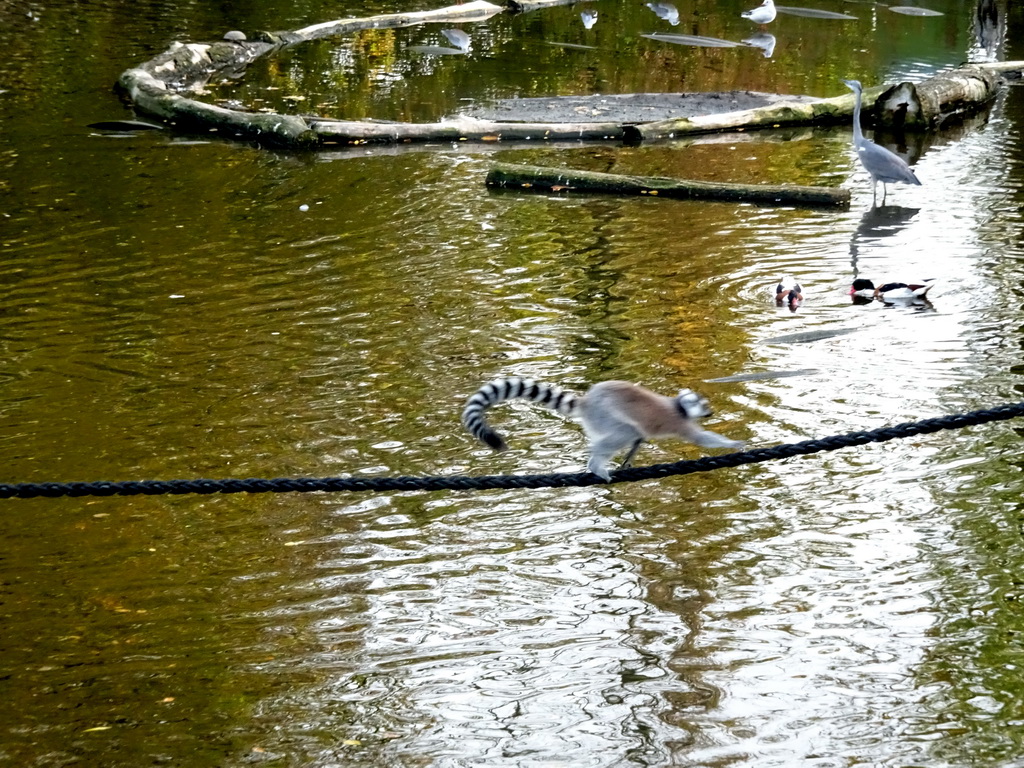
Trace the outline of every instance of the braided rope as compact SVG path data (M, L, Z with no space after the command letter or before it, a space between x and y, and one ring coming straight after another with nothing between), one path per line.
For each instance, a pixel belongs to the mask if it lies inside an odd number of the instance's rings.
M43 483L0 484L0 499L10 498L155 495L182 494L314 492L360 492L472 490L579 487L607 484L591 472L571 474L423 477L356 477L197 480ZM966 413L939 417L872 430L698 459L619 470L612 473L611 483L632 482L709 471L887 441L1016 418L1024 415L1024 401Z

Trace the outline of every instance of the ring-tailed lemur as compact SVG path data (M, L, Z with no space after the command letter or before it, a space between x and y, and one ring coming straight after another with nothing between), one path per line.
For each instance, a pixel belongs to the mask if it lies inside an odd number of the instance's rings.
M607 466L612 457L624 449L630 448L622 467L628 466L643 440L676 437L706 448L741 448L744 444L699 427L696 420L711 415L711 410L705 398L688 389L682 389L677 397L663 396L633 383L622 381L607 381L596 384L582 397L551 385L517 377L488 382L469 398L462 414L462 421L469 432L495 450L502 451L507 448L505 441L485 420L485 411L496 404L513 399L525 399L580 420L590 441L589 471L608 481L610 476Z

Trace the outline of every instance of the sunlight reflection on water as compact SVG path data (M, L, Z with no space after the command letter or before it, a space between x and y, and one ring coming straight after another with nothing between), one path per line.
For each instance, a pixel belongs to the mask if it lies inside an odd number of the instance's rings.
M606 516L579 516L606 495L598 489L530 504L535 513L496 502L493 513L465 504L472 517L447 554L433 546L410 570L386 560L379 564L390 575L369 591L382 600L369 652L390 673L400 666L420 693L407 705L429 714L432 725L423 740L444 765L453 739L468 739L468 751L512 764L535 750L545 755L553 742L580 753L580 764L615 764L593 755L633 744L649 763L787 765L827 744L837 766L854 755L876 754L891 762L919 759L943 726L928 707L944 695L942 685L922 685L915 676L942 616L938 605L943 587L934 559L950 549L954 537L933 486L961 464L934 442L915 441L786 465L768 465L749 475L739 506L717 507L703 489L704 517L716 510L726 518L686 540L651 518L679 515L682 487L664 488L633 510L615 509L616 525ZM729 222L709 211L708 230L652 241L642 219L663 213L649 206L607 229L610 253L603 263L631 279L616 284L620 293L658 290L658 251L680 252L675 281L694 275L688 298L697 304L729 295L735 321L753 340L749 363L759 369L817 368L820 374L780 381L750 382L730 397L759 442L795 439L913 419L971 405L982 369L977 357L1000 342L977 327L977 319L998 312L979 238L987 197L1008 192L997 163L978 168L976 148L966 141L925 156L921 176L973 179L950 197L939 184L892 190L889 209L869 210L862 177L854 209L842 215L747 209ZM855 273L878 274L895 264L900 274L939 276L931 310L852 304L845 291ZM781 272L797 274L807 287L808 299L796 313L776 312L768 289ZM839 326L854 333L806 344L757 344L782 333ZM538 469L562 452L561 441L514 457L521 471ZM681 242L700 248L722 266L717 275L687 261ZM705 547L717 552L696 585L685 573ZM428 652L433 638L461 660L453 665ZM491 544L463 540L469 530L498 535ZM468 549L479 553L454 569L447 558ZM622 316L638 329L646 323L641 309ZM648 250L638 253L630 234L642 231ZM919 723L910 734L893 714ZM546 420L523 412L535 432ZM561 515L573 518L566 526L546 522ZM463 663L491 655L474 670ZM678 579L678 591L658 587ZM645 531L628 520L643 517ZM582 461L577 440L569 448ZM622 738L609 738L613 722ZM639 736L653 727L656 739Z

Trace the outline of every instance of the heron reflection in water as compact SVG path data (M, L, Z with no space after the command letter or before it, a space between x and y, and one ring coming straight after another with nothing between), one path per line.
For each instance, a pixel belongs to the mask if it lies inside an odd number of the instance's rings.
M890 205L873 206L865 211L857 227L851 235L849 246L850 261L854 277L858 275L861 250L869 251L876 247L884 247L883 241L898 234L906 229L914 217L920 212L920 208L913 208Z

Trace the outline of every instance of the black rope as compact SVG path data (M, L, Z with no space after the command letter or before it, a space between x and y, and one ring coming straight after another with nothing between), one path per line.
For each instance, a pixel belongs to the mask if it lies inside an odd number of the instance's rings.
M141 481L0 484L0 498L13 498L235 493L424 491L580 487L607 484L591 472L572 474L427 477L356 477ZM915 436L1016 418L1024 415L1024 402L961 414L939 417L872 430L686 461L619 470L612 473L611 483L632 482L715 470Z

